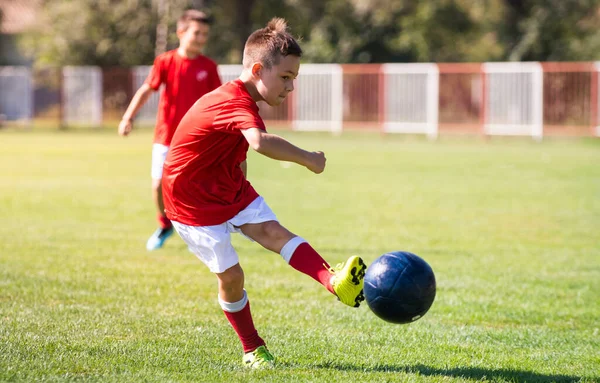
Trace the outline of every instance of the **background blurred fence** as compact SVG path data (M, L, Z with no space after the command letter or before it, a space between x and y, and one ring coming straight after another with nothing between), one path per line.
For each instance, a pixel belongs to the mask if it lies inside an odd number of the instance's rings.
M269 124L297 130L318 130L340 132L345 129L370 130L391 133L417 133L435 137L439 134L525 135L538 139L545 135L600 136L600 100L598 96L600 63L581 62L565 63L512 62L508 63L442 64L367 64L361 65L303 64L295 86L295 90L282 105L274 108L260 102L260 113ZM116 125L136 90L145 81L151 66L128 68L73 67L32 69L24 67L0 67L0 113L4 120L16 123L67 127ZM157 91L139 112L136 120L139 125L154 126L159 96ZM224 83L237 78L242 70L241 65L220 65L219 72Z

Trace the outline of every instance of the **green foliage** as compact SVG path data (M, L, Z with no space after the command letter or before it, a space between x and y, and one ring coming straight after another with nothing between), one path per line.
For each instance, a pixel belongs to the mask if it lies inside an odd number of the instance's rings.
M22 44L28 54L35 55L37 64L70 65L126 66L152 63L154 58L154 46L157 18L156 13L152 9L153 0L131 0L125 1L103 0L66 0L62 1L48 1L44 3L43 16L35 29L23 37Z
M502 48L498 43L493 32L492 24L497 16L498 1L460 1L445 0L441 1L422 1L415 4L415 9L398 20L401 32L390 40L390 45L396 49L407 51L416 61L427 62L443 62L480 61L493 60L502 56Z
M168 20L169 40L168 48L176 48L175 21L185 8L203 6L214 18L211 40L205 53L220 63L240 63L244 43L249 34L275 16L286 17L294 34L301 37L306 62L370 63L375 62L469 62L504 60L572 61L600 59L600 0L392 0L231 0L211 1L168 0L168 13L162 18L158 16L157 0L67 0L44 2L43 16L37 27L22 38L22 45L38 64L75 65L127 66L152 63L155 53L156 27L159 20Z
M402 136L345 133L337 138L328 134L283 132L294 144L327 153L329 167L319 176L297 166L285 166L252 152L249 156L249 177L285 226L304 237L333 264L357 253L370 262L388 250L410 250L424 257L437 273L438 295L427 316L408 326L390 325L376 318L366 307L351 309L341 304L315 281L290 267L278 256L236 235L233 240L243 265L255 323L280 365L274 371L246 371L242 365L240 344L216 302L216 279L176 236L159 252L148 253L143 245L155 226L148 171L152 130L139 130L124 141L112 130L104 132L0 131L0 204L4 222L0 229L0 381L177 382L596 382L600 379L599 328L600 255L598 221L600 214L600 142L585 140L546 140L540 144L527 139L472 139L442 138L435 142Z
M506 1L510 4L506 9L504 23L498 24L501 40L506 46L508 59L530 61L538 60L549 61L559 61L596 60L600 59L600 4L600 0L558 0L516 1Z

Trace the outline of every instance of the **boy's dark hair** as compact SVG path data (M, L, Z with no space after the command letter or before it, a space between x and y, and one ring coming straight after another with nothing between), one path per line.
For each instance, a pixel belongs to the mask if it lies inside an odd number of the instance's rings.
M265 68L269 69L274 65L278 65L280 57L284 57L289 55L302 56L302 50L294 37L289 33L286 21L282 18L272 18L266 27L255 31L250 35L245 44L243 56L243 66L248 69L254 62L260 62Z
M177 30L187 30L191 22L198 22L210 25L212 23L212 19L203 12L198 10L190 9L183 12L183 13L179 18L177 22Z

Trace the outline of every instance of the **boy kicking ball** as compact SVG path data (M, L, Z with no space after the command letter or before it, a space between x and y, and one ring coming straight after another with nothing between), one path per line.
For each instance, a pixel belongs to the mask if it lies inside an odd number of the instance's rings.
M246 179L246 157L249 147L272 159L297 163L317 174L324 172L326 160L324 152L303 150L277 135L267 133L263 120L259 116L257 102L263 101L272 106L279 105L294 88L293 83L298 74L302 52L297 42L288 31L285 20L276 17L265 27L254 32L247 40L243 56L243 71L239 78L223 85L194 104L182 119L173 137L165 162L162 183L166 214L191 251L216 275L218 282L218 301L225 315L240 339L244 352L243 363L250 368L268 367L274 365L274 358L259 335L253 323L248 295L244 287L244 273L231 242L231 233L239 233L267 249L280 254L286 262L295 269L313 278L346 305L357 308L363 300L363 283L366 267L361 258L354 256L334 270L304 239L294 234L281 225L265 201Z

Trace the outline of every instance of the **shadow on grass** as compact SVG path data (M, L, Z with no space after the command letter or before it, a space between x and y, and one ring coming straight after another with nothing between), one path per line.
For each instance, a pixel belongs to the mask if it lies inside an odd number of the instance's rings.
M436 368L423 365L403 366L387 365L383 365L372 367L365 367L349 364L332 363L320 364L316 367L327 369L335 369L343 371L382 372L391 372L414 373L426 376L434 376L460 378L475 379L475 380L488 379L493 380L500 379L518 383L530 382L543 383L553 383L580 382L584 377L565 375L547 375L528 371L501 369L491 369L475 367ZM585 377L594 381L600 381L599 377Z

